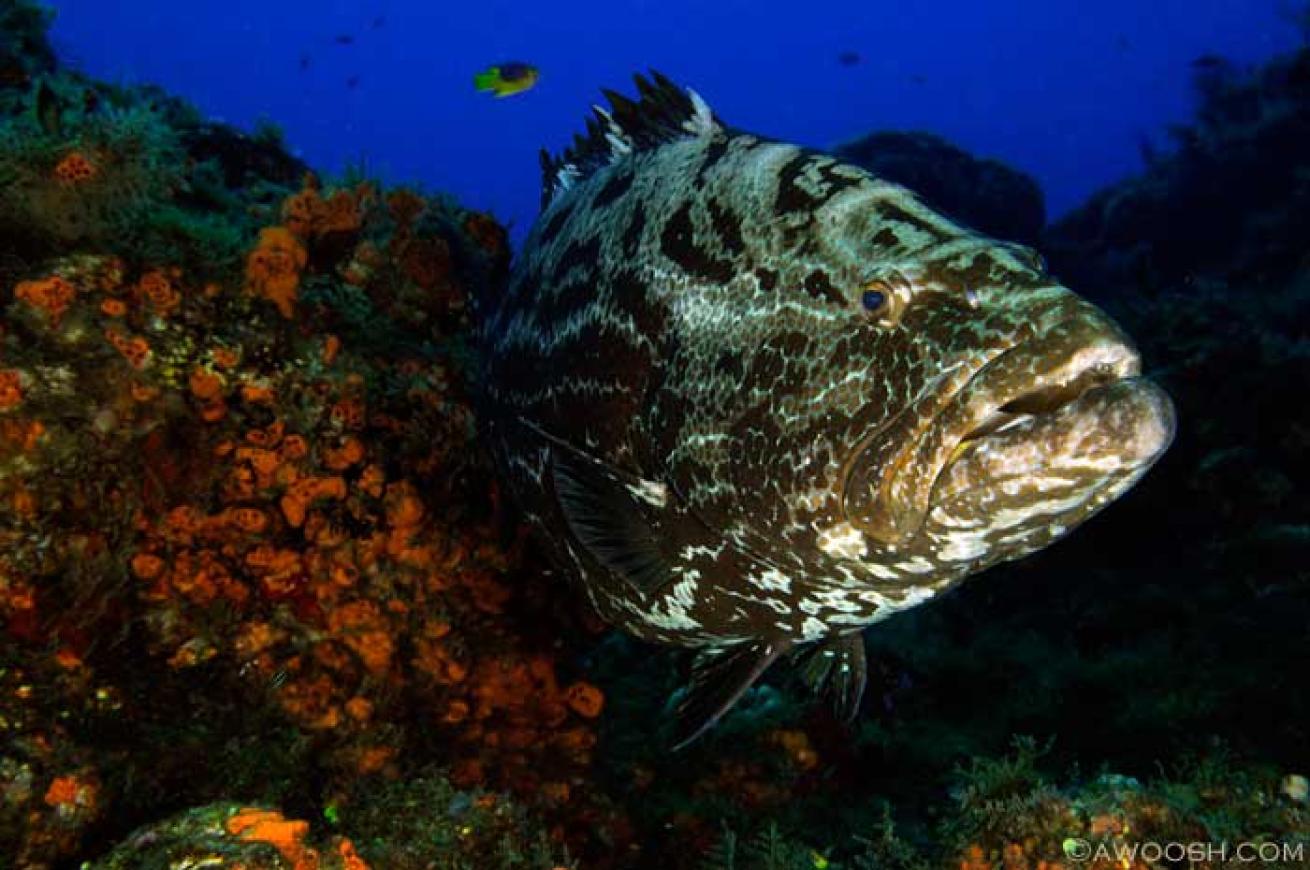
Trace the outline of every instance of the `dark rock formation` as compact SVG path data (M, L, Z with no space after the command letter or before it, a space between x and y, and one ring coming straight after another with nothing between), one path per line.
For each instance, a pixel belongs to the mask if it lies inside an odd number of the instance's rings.
M976 158L942 138L931 133L886 131L874 133L837 146L832 153L881 177L910 188L929 204L979 231L1003 240L1034 244L1039 239L1046 220L1043 192L1032 178L995 160Z
M1113 293L1154 294L1205 278L1231 281L1239 294L1269 282L1281 281L1310 264L1305 241L1310 235L1310 52L1302 51L1245 74L1227 63L1198 68L1196 85L1202 103L1194 123L1173 129L1174 151L1162 157L1148 152L1150 164L1141 176L1097 193L1088 203L1053 225L1042 244L1055 272L1077 289Z

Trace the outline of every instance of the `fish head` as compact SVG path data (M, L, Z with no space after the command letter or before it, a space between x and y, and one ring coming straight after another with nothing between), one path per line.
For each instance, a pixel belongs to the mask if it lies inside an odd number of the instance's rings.
M1163 390L1141 374L1141 355L1112 318L1050 277L1035 251L966 233L909 255L891 256L871 243L870 261L879 264L863 295L868 317L903 348L881 374L890 386L880 396L893 398L849 450L840 479L843 518L870 543L872 552L895 555L903 565L917 556L946 574L960 575L1038 550L1083 521L1131 487L1169 446L1175 429L1173 407Z
M810 541L831 556L880 565L911 564L944 582L1043 547L1127 490L1166 449L1174 433L1173 407L1164 391L1141 375L1141 356L1121 328L1105 313L1052 278L1036 251L975 233L933 210L910 191L823 155L781 149L756 176L776 179L754 209L774 216L745 239L765 293L740 304L730 320L744 375L734 387L746 410L733 425L740 513L799 544Z

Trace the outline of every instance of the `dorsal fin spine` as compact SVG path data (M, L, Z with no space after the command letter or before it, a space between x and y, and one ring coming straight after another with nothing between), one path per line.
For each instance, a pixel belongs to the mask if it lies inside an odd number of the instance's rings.
M587 120L585 134L575 135L573 144L561 154L553 156L543 152L543 211L555 196L625 155L657 147L680 139L713 135L722 125L702 98L693 91L681 88L661 73L652 70L649 77L635 76L638 97L636 101L608 89L601 90L611 106L608 110L595 106L595 115Z

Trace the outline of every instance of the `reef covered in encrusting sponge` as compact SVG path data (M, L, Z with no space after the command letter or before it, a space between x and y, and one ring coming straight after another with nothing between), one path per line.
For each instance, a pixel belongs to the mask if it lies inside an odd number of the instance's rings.
M560 638L588 636L543 577L513 578L519 547L479 454L466 377L469 294L502 279L509 255L502 227L443 198L358 177L322 182L267 133L254 137L205 121L191 107L152 88L117 88L56 67L44 44L45 13L28 3L5 13L0 101L0 546L0 852L24 867L50 866L100 851L138 824L219 800L268 807L269 817L233 810L214 835L277 842L283 859L302 866L277 809L342 820L337 830L385 830L365 821L389 792L377 783L439 764L429 775L452 835L409 864L478 859L512 831L512 846L545 843L542 855L561 854L570 830L606 814L585 795L571 795L588 765L603 697L566 663ZM511 794L533 803L535 829L523 837ZM372 843L357 858L407 866ZM344 845L319 850L350 867Z
M1310 219L1310 51L1205 83L1199 118L1140 177L1110 189L1046 232L1040 243L1060 277L1112 310L1179 403L1179 443L1136 492L1068 541L869 632L873 679L859 725L846 731L779 672L701 742L672 757L657 739L678 656L608 635L525 541L480 452L469 382L470 301L505 278L509 253L502 227L444 197L382 184L359 172L324 180L288 153L271 127L247 136L150 87L114 87L60 67L44 36L49 13L24 0L0 10L0 854L16 867L473 868L1034 868L1137 866L1121 850L1171 842L1276 844L1310 853L1306 750L1310 519L1293 483L1306 475L1310 267L1303 244ZM966 155L922 138L870 137L900 169L982 214L1005 215L981 196ZM1025 187L1023 176L987 166L999 192ZM1025 220L1040 226L1040 191Z

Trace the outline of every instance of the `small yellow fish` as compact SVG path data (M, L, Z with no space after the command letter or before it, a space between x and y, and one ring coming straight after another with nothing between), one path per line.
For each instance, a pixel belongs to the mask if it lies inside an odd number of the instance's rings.
M535 86L540 76L538 69L532 65L519 62L504 62L475 75L474 84L479 92L493 92L498 99L524 92Z

